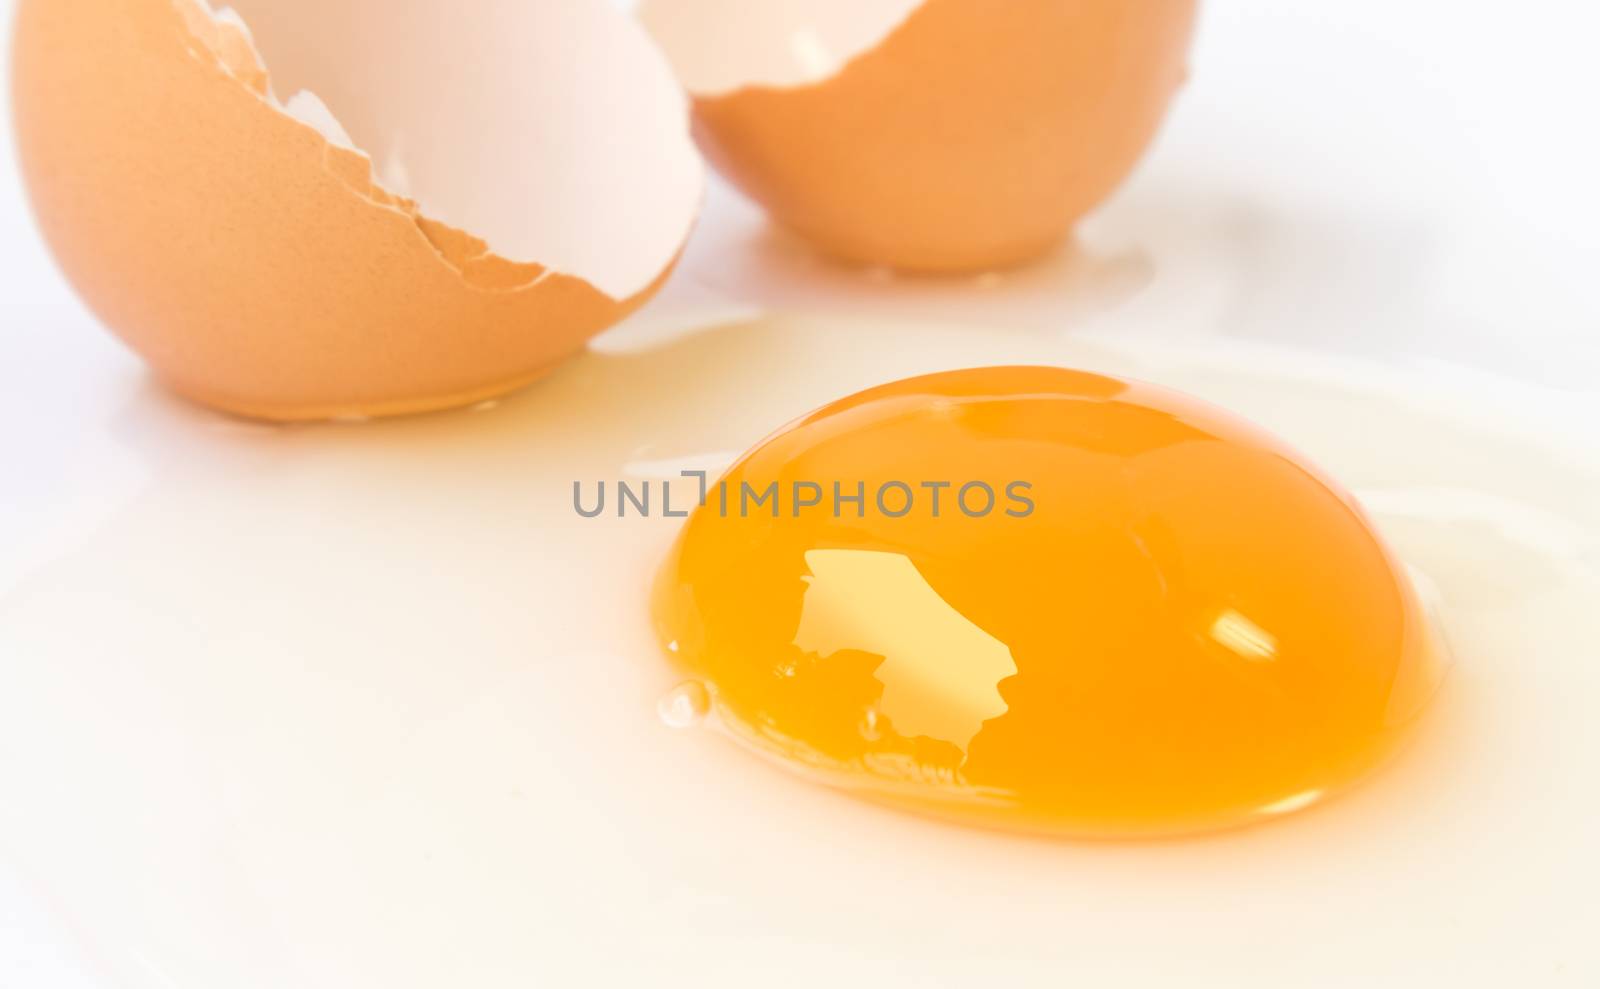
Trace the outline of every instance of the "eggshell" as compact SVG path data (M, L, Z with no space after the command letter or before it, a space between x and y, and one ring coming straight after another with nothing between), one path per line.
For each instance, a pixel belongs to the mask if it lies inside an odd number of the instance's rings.
M935 272L978 270L1017 264L1047 251L1129 174L1156 133L1174 94L1185 78L1196 0L812 0L749 4L741 0L652 0L640 11L693 95L700 142L718 168L781 222L829 253L854 261Z
M577 0L491 1L462 10L445 0L390 4L361 0L241 0L244 16L215 12L198 0L22 0L15 25L12 95L22 166L40 225L62 266L91 307L178 392L235 414L283 420L409 413L473 403L522 386L545 373L648 299L669 272L698 211L704 172L688 134L688 108L665 62L637 25L610 8ZM293 97L278 101L279 75L291 77Z

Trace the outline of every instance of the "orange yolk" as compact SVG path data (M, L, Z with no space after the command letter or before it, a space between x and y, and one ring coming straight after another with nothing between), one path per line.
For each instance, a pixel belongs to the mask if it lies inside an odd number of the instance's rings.
M942 373L875 388L824 408L769 438L713 486L689 520L657 584L657 630L671 660L708 693L718 726L814 779L886 802L980 825L1075 836L1148 836L1224 828L1301 808L1343 788L1382 761L1424 706L1441 676L1440 653L1407 576L1352 497L1274 437L1223 411L1166 389L1056 368L1013 367Z

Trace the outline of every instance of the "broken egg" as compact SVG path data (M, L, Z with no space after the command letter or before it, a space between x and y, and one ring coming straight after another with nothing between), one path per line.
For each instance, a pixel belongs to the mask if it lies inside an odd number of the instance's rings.
M242 416L284 420L398 414L471 404L517 388L582 350L587 340L637 308L659 287L687 239L703 193L703 166L689 134L688 105L667 63L637 23L606 4L575 0L497 0L464 6L442 0L235 0L227 10L196 0L22 0L15 23L13 99L21 163L40 226L64 270L94 311L177 392Z
M767 0L647 0L639 11L692 95L702 144L717 167L780 222L830 254L855 262L931 272L982 270L1022 263L1052 248L1129 174L1154 135L1184 77L1196 0Z
M1287 444L1221 409L1155 386L1057 367L998 367L941 373L881 386L831 404L771 436L705 490L660 575L654 604L658 636L676 676L694 684L698 717L803 777L885 803L985 827L1077 837L1147 837L1208 831L1268 820L1311 806L1352 786L1395 752L1439 686L1446 655L1409 574L1352 496Z

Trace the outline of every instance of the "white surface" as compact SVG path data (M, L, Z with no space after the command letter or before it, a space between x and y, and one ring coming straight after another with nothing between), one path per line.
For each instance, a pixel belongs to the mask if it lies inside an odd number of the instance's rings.
M1596 985L1600 806L1599 488L1599 203L1588 176L1599 152L1589 105L1600 78L1587 49L1600 21L1585 5L1256 2L1210 5L1192 84L1157 152L1134 183L1087 227L1079 248L1028 272L956 283L910 283L818 264L720 191L668 296L553 379L496 409L391 424L270 430L212 416L167 398L80 308L38 247L11 175L0 183L0 862L0 987L486 987L568 984L602 973L650 984L1116 985ZM653 711L672 678L649 644L641 596L672 523L576 519L570 484L720 461L791 416L858 387L933 368L1022 360L1065 362L1165 382L1229 406L1284 434L1354 487L1439 596L1460 661L1419 742L1395 768L1346 801L1225 839L1140 846L1071 846L962 831L860 805L778 775L703 732L668 733Z

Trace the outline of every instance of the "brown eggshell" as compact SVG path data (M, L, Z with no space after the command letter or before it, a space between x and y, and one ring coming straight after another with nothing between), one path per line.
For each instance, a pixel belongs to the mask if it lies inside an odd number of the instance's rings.
M878 43L820 82L789 86L751 85L724 92L694 94L698 137L714 164L776 219L827 252L852 261L929 272L981 270L1018 264L1047 251L1130 173L1156 132L1184 77L1197 0L927 0ZM646 22L693 15L692 5L656 0ZM682 25L655 31L683 70Z
M241 415L277 420L403 414L474 403L520 387L584 348L585 341L641 305L657 289L674 259L663 256L657 281L627 298L615 300L582 279L495 257L482 240L421 215L414 203L376 187L367 156L337 146L264 99L268 83L245 35L187 0L22 0L14 40L14 106L22 166L40 225L66 273L100 318L140 354L173 389L200 402Z

